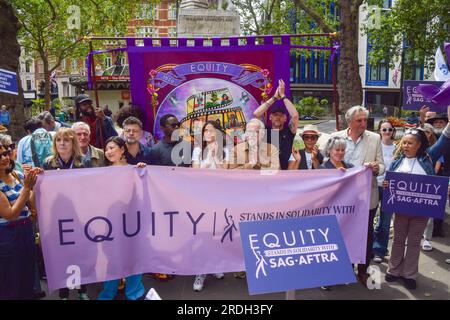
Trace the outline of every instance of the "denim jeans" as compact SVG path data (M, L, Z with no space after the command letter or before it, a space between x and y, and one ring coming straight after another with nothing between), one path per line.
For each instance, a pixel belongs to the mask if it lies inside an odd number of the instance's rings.
M377 256L383 257L387 255L388 249L389 235L392 213L384 212L380 206L380 217L374 230L373 253L376 257ZM379 196L381 202L382 196L383 189L379 186Z
M20 220L20 224L11 227L5 226L0 226L0 300L15 300L34 299L33 287L35 275L35 253L34 236L30 221L28 219Z

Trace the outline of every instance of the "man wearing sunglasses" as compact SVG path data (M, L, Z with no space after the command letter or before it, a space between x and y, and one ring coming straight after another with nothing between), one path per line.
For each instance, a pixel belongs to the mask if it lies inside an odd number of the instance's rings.
M177 118L171 114L166 114L160 118L160 127L164 134L164 138L156 144L152 150L152 164L164 166L181 166L188 167L191 163L191 144L184 140L179 140L179 132L180 124Z
M272 144L279 149L279 159L282 170L288 170L288 162L292 152L292 146L294 138L297 132L298 123L299 119L299 115L295 107L289 99L285 95L285 83L281 78L278 82L278 86L274 95L272 98L265 102L255 110L253 114L255 118L261 119L261 118L271 105L278 101L278 103L270 109L269 114L270 112L269 118L271 125L267 130L267 143ZM286 123L288 118L284 110L287 110L291 119L287 126ZM277 139L277 141L272 141L272 134L274 140ZM283 102L284 106L282 106L280 102Z

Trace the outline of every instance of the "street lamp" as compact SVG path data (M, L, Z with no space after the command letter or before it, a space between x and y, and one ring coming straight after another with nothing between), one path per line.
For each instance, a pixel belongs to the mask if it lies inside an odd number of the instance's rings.
M405 70L404 71L405 59L405 49L409 47L406 44L406 40L404 35L403 34L402 44L401 63L401 71L400 88L399 107L399 117L401 118L402 107L403 101L403 86Z

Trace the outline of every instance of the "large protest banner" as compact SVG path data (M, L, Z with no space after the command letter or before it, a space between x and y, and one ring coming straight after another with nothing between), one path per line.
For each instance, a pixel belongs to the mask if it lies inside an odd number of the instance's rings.
M66 286L66 279L77 269L82 283L98 282L146 272L187 275L240 271L245 269L239 231L239 222L272 219L282 219L321 215L336 215L352 263L360 263L365 261L370 190L372 175L366 168L354 168L343 172L336 170L326 170L279 172L273 175L261 174L259 170L214 170L149 166L143 169L127 166L45 172L38 180L36 187L40 231L49 286L51 290Z

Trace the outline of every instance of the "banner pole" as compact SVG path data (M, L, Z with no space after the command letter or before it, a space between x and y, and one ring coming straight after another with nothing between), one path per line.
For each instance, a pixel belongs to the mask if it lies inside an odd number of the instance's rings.
M288 290L290 291L286 291L285 296L285 300L295 300L295 290Z

